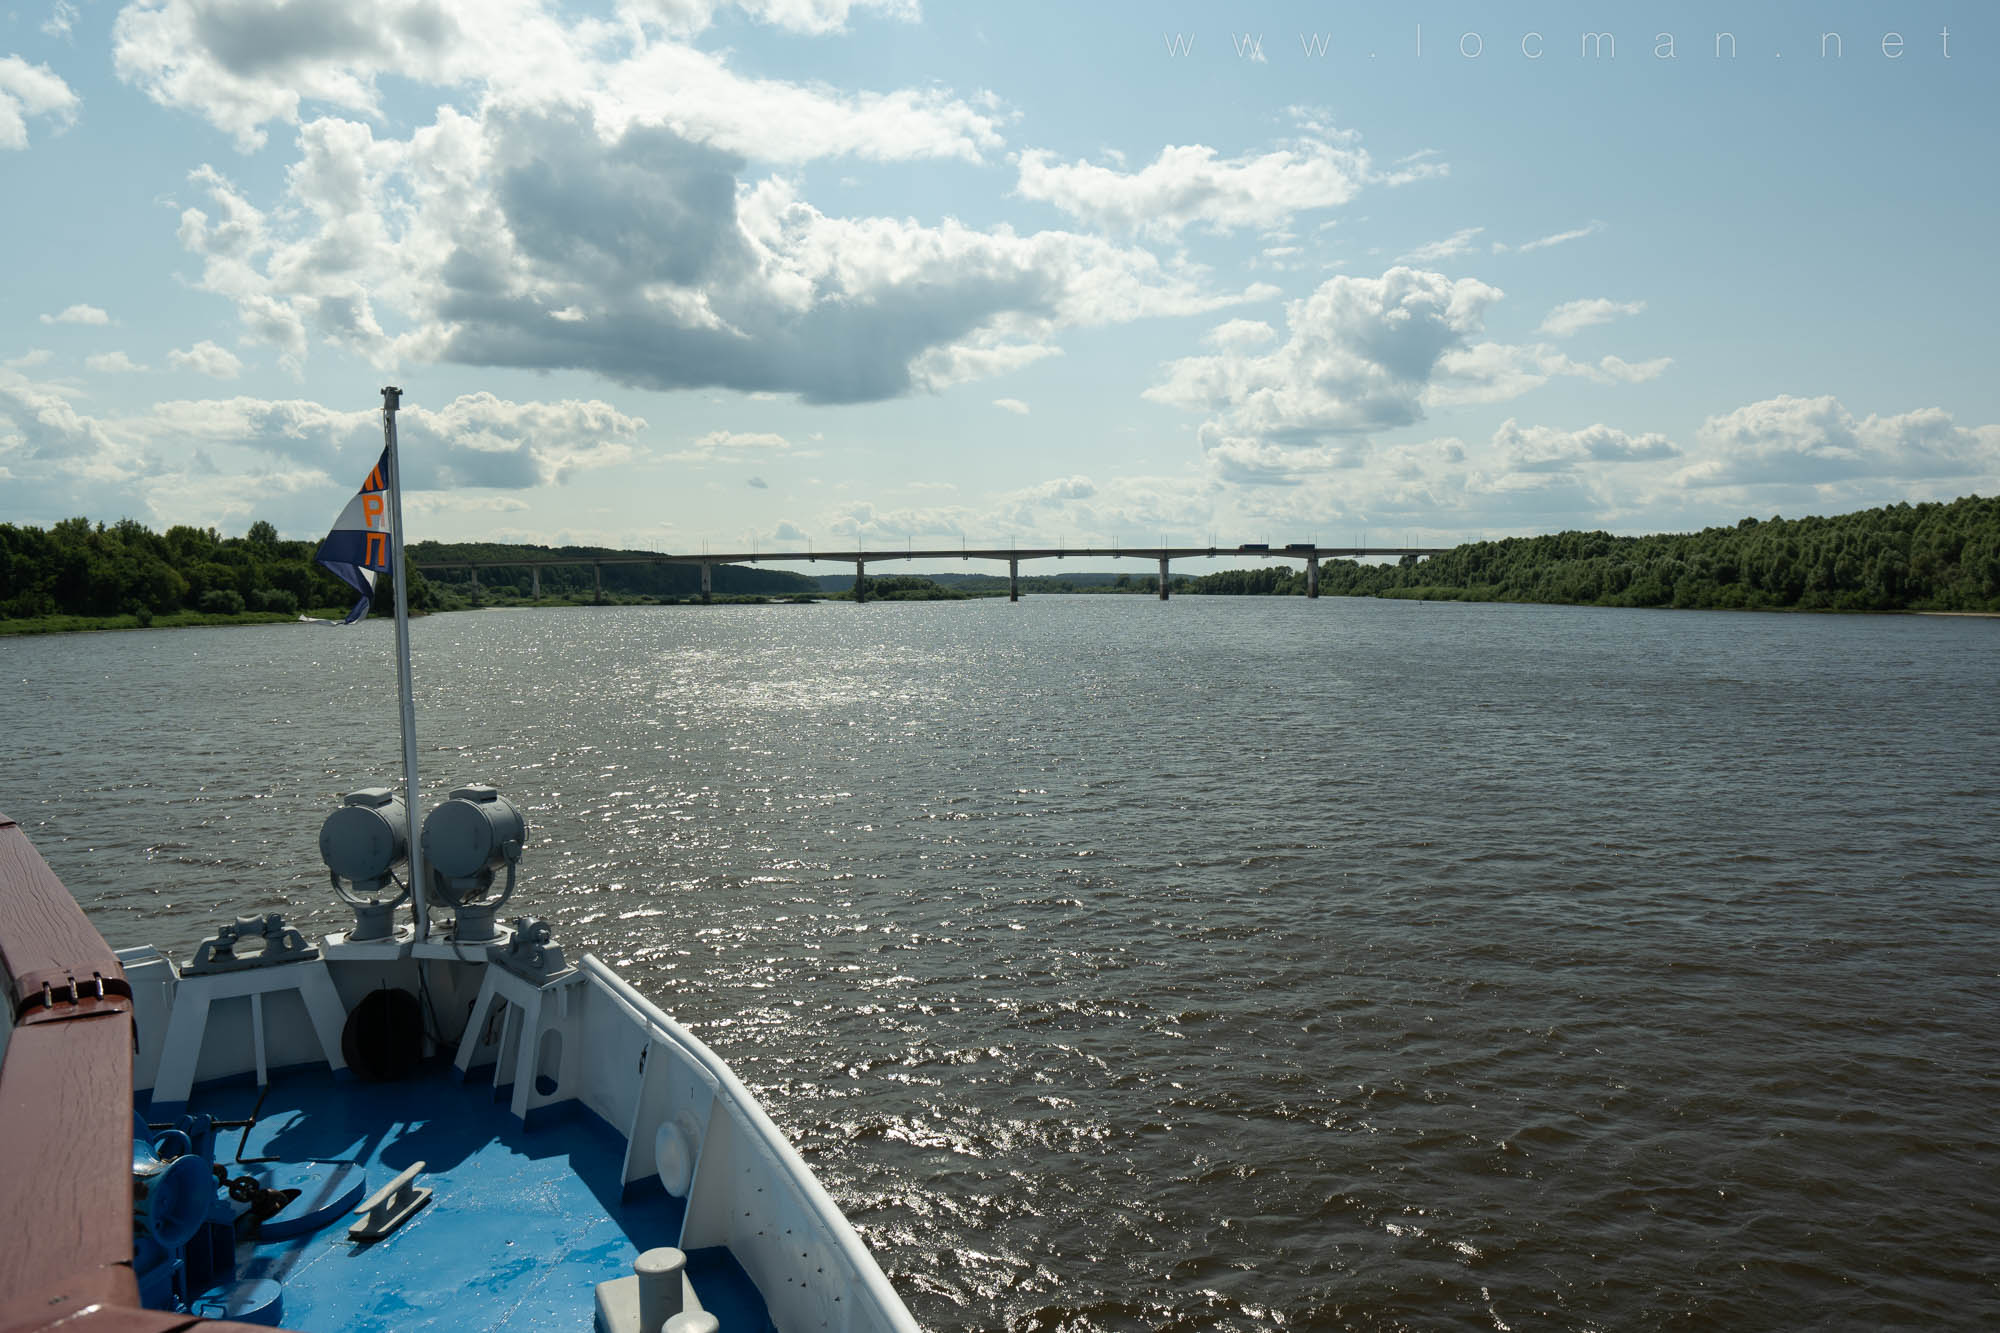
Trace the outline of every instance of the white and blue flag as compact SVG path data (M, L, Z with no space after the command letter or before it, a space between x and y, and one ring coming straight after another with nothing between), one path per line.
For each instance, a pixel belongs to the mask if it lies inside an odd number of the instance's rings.
M359 601L341 624L352 624L368 615L378 576L390 570L393 528L387 498L389 456L387 448L355 497L345 507L315 555L318 563L360 593Z

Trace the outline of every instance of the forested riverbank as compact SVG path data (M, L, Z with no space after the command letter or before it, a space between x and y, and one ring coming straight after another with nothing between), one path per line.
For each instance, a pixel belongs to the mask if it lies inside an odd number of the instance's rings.
M1631 537L1576 531L1465 544L1434 556L1381 565L1329 559L1321 564L1321 590L1326 595L1679 608L2000 612L2000 499L1974 496L1945 503L1901 504L1828 518L1754 519L1692 533ZM242 622L345 614L353 593L312 561L318 543L282 540L269 522L256 521L240 539L183 524L158 535L130 518L107 525L73 517L46 529L0 523L0 633ZM647 554L604 548L417 543L410 548L412 563L574 557L575 564L541 566L541 602L679 602L699 598L695 566L609 563L593 571L591 561ZM430 579L413 572L409 604L418 611L530 602L536 590L533 566L524 563ZM1197 595L1303 595L1304 568L1285 562L1173 579L1174 593ZM724 565L713 570L716 600L809 599L823 594L815 581L796 573ZM1005 580L937 583L921 575L870 578L870 596L884 600L994 594ZM1151 575L1136 575L1092 583L1091 591L1150 594L1158 587Z
M314 562L318 541L284 541L268 521L253 522L243 537L225 537L216 529L177 525L160 534L129 518L106 524L78 516L46 528L0 523L0 634L273 622L300 616L344 617L354 602L354 592ZM410 563L574 557L577 563L543 567L541 598L530 597L531 567L488 569L476 584L469 569L447 572L463 583L410 574L409 606L418 613L500 604L667 601L698 596L693 566L606 565L601 590L593 583L592 557L639 557L649 553L592 547L559 548L420 542L409 547ZM813 594L811 581L780 571L722 567L715 573L719 602ZM393 583L384 577L375 599L374 614L390 613Z
M1728 609L2000 611L2000 499L1967 497L1947 503L1901 504L1833 517L1744 519L1735 525L1686 534L1622 537L1603 532L1573 532L1471 543L1431 557L1378 566L1336 559L1321 563L1323 594L1455 600ZM1296 566L1218 572L1189 582L1186 592L1215 594L1303 594L1306 575Z
M107 525L80 517L64 520L47 529L0 523L0 631L53 630L290 619L302 613L343 616L355 600L352 590L312 562L317 542L283 541L269 522L254 522L244 537L224 538L216 529L177 525L157 534L129 517ZM413 601L427 601L421 579L412 580Z

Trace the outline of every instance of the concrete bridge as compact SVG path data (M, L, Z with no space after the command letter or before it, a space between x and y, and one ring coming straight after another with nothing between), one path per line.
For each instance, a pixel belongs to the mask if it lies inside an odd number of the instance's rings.
M864 602L867 564L918 560L975 559L1007 562L1009 573L1009 601L1019 601L1019 567L1022 560L1077 558L1132 558L1158 561L1160 600L1169 599L1169 562L1176 559L1253 557L1304 560L1307 577L1307 598L1319 596L1319 561L1326 558L1394 557L1438 555L1451 548L1383 547L1322 547L1312 543L1292 543L1279 548L1264 544L1198 547L1127 547L951 548L856 550L850 552L794 551L627 555L592 557L541 556L477 561L412 561L418 572L470 569L476 589L479 568L531 568L533 579L532 596L540 597L540 569L592 565L597 593L602 595L602 567L620 564L690 564L700 566L702 600L710 601L713 565L792 562L853 563L855 570L854 600Z

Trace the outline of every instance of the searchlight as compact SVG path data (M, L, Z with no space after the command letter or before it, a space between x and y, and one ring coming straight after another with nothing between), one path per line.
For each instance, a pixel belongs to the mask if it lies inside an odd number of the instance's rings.
M451 937L458 944L485 945L504 942L506 937L494 924L498 912L516 891L518 863L529 833L522 811L488 785L474 784L457 789L425 818L421 837L429 882L425 887L430 901L452 908L456 916ZM496 871L505 867L504 887L492 897Z
M410 896L410 887L395 878L394 870L407 862L409 847L409 821L403 802L387 787L369 787L347 794L342 805L325 820L319 835L320 854L329 871L334 892L354 910L356 922L350 941L377 941L392 938L395 908ZM397 890L393 897L384 898L392 885Z

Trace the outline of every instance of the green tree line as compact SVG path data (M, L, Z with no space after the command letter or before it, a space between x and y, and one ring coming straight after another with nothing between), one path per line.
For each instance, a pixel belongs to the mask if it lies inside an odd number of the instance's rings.
M1830 518L1754 519L1693 533L1629 537L1579 531L1465 544L1438 555L1384 566L1332 559L1321 563L1322 592L1343 595L1640 606L1770 609L2000 611L2000 500L1971 496L1947 503L1899 504ZM254 522L242 538L224 538L216 529L174 525L161 535L128 518L109 525L72 517L45 529L0 523L0 619L131 616L146 624L156 615L326 612L351 606L353 593L312 561L317 542L281 540L269 522ZM610 548L419 542L408 548L411 564L442 566L431 579L412 573L410 604L419 610L529 597L535 576L526 563L481 570L476 588L469 569L450 570L453 560L566 559L574 562L540 569L543 600L590 600L598 595L592 559L646 554ZM607 564L600 567L607 599L678 599L699 595L699 571L692 565ZM1306 581L1302 568L1277 564L1173 580L1175 592L1220 595L1301 595ZM812 595L819 585L801 573L715 565L712 580L716 596ZM870 578L871 597L938 596L925 579ZM1074 590L1152 592L1156 580L1137 575ZM1022 582L1044 591L1068 580L1046 577ZM375 602L378 615L393 604L386 583Z
M700 566L692 564L641 563L593 565L596 560L650 555L642 551L586 546L554 547L496 543L419 541L406 547L406 560L420 569L429 569L428 578L443 605L531 600L536 588L536 569L528 564L493 563L517 560L561 560L569 563L540 566L539 589L542 600L575 601L596 599L600 570L604 597L619 600L677 600L700 596ZM756 596L816 596L818 583L799 573L720 563L711 567L711 589L717 597ZM474 571L460 560L490 566Z
M1696 533L1627 537L1580 531L1466 544L1429 558L1406 557L1394 565L1364 565L1348 559L1322 562L1321 589L1326 594L1645 607L1758 609L2000 611L2000 499L1970 496L1947 503L1900 504L1834 517L1744 519L1732 527L1713 527ZM1304 571L1277 567L1224 571L1196 580L1192 591L1223 594L1302 594Z
M355 593L312 561L317 542L283 541L269 522L255 522L244 537L224 538L216 529L179 525L157 534L129 517L108 525L79 517L64 520L47 529L0 523L0 619L29 619L61 615L101 617L128 615L148 624L154 616L188 611L229 616L251 611L297 615L303 611L351 607Z
M158 534L129 517L107 525L77 516L46 528L0 523L0 620L37 621L55 618L131 618L121 623L151 624L156 616L345 613L356 594L314 561L318 541L284 541L268 521L253 522L243 537L224 537L217 529L178 525ZM418 542L405 552L410 564L562 557L578 562L541 569L543 600L592 600L598 595L591 559L648 554L609 548ZM529 598L534 573L526 564L481 570L476 584L469 568L441 569L433 580L412 569L409 605L418 612ZM607 600L656 600L699 595L699 570L688 565L605 565L602 588ZM716 566L712 577L716 595L814 594L813 581L789 572ZM375 599L374 614L392 613L393 582L383 579Z

